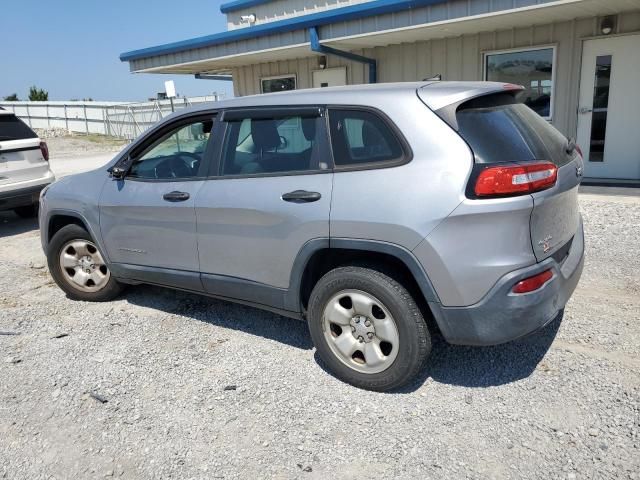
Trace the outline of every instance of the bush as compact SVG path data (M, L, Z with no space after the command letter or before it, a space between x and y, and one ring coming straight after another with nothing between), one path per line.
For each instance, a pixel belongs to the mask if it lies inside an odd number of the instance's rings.
M47 101L48 99L48 92L42 89L38 89L36 86L32 86L29 91L29 100L32 101Z

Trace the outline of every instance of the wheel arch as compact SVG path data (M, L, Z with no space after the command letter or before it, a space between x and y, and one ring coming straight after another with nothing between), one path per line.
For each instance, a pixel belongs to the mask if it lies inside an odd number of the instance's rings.
M332 238L330 239L315 239L308 242L302 247L294 263L292 269L289 289L285 299L285 308L297 311L305 311L311 291L317 280L326 272L341 265L352 264L379 267L386 273L395 272L401 277L397 280L403 280L410 283L409 288L414 296L419 296L416 301L423 300L422 304L428 307L433 316L434 312L430 305L434 303L439 303L439 299L427 273L414 255L402 246L382 241L344 238Z
M44 246L46 251L54 235L62 228L68 225L74 224L83 228L88 232L99 247L105 261L109 262L108 257L101 238L91 226L91 223L79 212L63 209L56 209L48 212L46 220L42 223L42 227L47 229L43 234L43 240L46 242Z

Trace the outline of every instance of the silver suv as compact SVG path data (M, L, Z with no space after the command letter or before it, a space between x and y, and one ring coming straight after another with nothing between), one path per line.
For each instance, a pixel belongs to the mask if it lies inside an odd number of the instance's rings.
M382 391L399 388L416 376L430 353L431 341L427 321L432 319L448 342L467 345L490 345L509 341L538 330L560 314L581 276L584 249L582 223L576 196L584 165L578 148L516 98L521 87L499 83L425 82L316 89L239 98L179 112L161 121L118 155L106 168L61 179L42 193L40 216L42 241L54 279L72 300L107 301L119 294L124 284L156 284L255 306L306 321L320 358L337 377L362 388Z
M40 191L54 181L54 176L49 167L49 153L46 143L40 139L34 131L11 112L0 108L0 210L14 210L20 217L36 217Z

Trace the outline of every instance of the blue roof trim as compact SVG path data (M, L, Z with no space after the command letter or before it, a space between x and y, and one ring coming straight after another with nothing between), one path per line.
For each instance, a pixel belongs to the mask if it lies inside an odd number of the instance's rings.
M221 4L220 11L225 14L230 12L252 7L258 5L270 2L274 0L236 0Z
M257 25L167 44L126 52L120 55L120 61L128 61L155 56L175 53L190 49L202 48L252 38L263 35L282 33L367 17L443 3L448 0L375 0L373 1L324 11L307 15Z

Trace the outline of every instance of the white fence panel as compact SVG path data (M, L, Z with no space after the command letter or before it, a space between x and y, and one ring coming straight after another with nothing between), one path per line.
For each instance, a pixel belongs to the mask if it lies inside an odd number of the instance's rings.
M0 102L0 107L13 112L30 126L37 129L45 129L56 128L86 134L93 133L114 136L129 139L135 138L162 118L175 110L207 102L220 100L219 94L210 96L186 97L174 99L173 103L169 100L160 100L138 103L69 101L65 102L54 101L40 102L23 101L17 102Z

